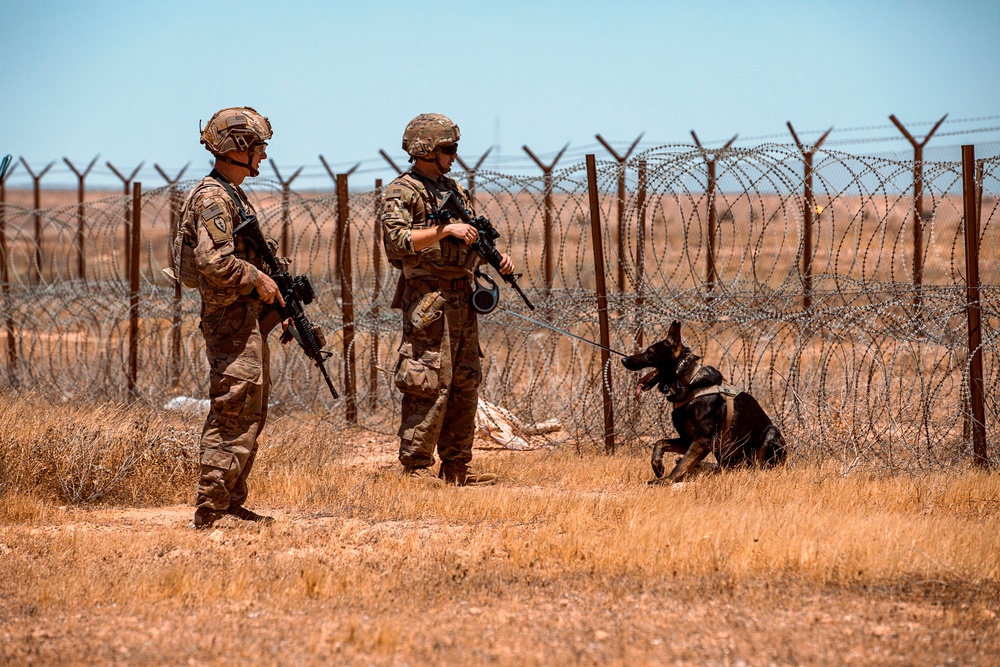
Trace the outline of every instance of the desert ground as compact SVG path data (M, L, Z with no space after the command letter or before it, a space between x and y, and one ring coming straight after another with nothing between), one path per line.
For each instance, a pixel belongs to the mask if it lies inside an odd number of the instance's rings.
M501 476L496 487L429 489L399 477L392 434L337 430L311 417L281 415L271 424L252 478L251 506L278 519L268 528L226 518L204 532L190 528L198 418L136 406L47 404L41 397L6 395L0 412L0 665L150 664L541 665L996 665L1000 647L1000 481L994 473L962 468L903 474L843 470L834 463L793 458L784 469L702 475L675 487L646 485L651 476L646 443L628 443L612 456L570 444L515 452L478 438L474 464Z

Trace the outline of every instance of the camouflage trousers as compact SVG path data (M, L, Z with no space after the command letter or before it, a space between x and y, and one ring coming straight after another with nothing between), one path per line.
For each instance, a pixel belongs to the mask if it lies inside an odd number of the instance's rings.
M201 324L210 366L210 410L205 422L200 444L200 477L197 488L196 506L222 511L242 506L248 494L247 479L253 466L258 446L258 437L266 421L269 389L269 352L266 339L261 334L258 322L261 305L257 300L236 302L203 318Z
M396 387L403 393L401 412L399 461L406 468L433 466L435 446L443 465L453 468L465 468L471 460L478 398L478 388L482 377L477 315L467 303L471 292L469 288L458 291L443 291L442 296L446 297L442 316L417 331L404 316L404 326L394 378ZM424 281L408 281L403 298L403 312L435 286Z

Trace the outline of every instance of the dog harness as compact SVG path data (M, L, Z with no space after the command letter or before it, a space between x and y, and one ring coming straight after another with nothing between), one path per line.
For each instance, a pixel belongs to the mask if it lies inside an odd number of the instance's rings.
M692 400L698 397L716 394L722 394L726 403L726 413L721 431L719 437L720 444L728 435L733 418L734 408L734 397L743 391L731 385L723 384L697 389L691 392L679 401L673 402L673 410L678 409Z

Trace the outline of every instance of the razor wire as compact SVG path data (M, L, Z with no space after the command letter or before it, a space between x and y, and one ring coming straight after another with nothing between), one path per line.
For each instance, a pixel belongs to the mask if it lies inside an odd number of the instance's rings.
M971 448L961 163L923 162L922 285L914 282L913 162L821 150L813 154L813 197L804 199L803 155L792 145L768 144L715 152L682 145L655 146L624 162L598 162L597 178L612 348L629 354L663 337L671 321L681 321L685 342L708 364L718 367L728 382L750 390L783 431L794 457L834 457L846 467L864 464L888 468L949 466L967 459ZM499 310L480 319L484 372L481 395L527 425L557 421L563 428L531 439L538 445L568 443L588 452L604 446L603 387L610 388L618 446L638 449L672 433L669 404L659 395L634 396L637 374L627 372L616 358L602 368L600 351L579 339L599 340L590 202L585 166L576 164L551 173L549 179L476 171L477 209L501 231L500 247L514 257L525 291L538 308L529 315L550 328L527 321L523 304L506 291ZM127 400L129 289L125 239L131 199L120 195L86 203L39 209L2 204L4 286L0 316L0 388L38 390L64 400L99 397ZM398 274L380 254L376 191L351 192L347 223L339 235L336 193L287 191L276 181L259 178L247 184L266 234L286 241L293 272L308 274L317 292L308 316L322 326L334 357L326 364L342 396L348 374L356 377L357 424L380 433L396 433L400 398L392 378L401 329L400 314L389 307ZM200 304L195 290L179 290L164 273L180 200L195 180L144 193L141 213L138 396L158 406L177 396L207 396L208 368L198 324ZM985 387L997 387L998 195L1000 191L1000 159L981 160L980 280ZM316 369L294 345L284 347L271 340L274 411L313 415L336 426L348 426L343 401L332 401ZM987 389L987 442L998 418L997 392ZM804 260L805 206L812 207L814 244ZM353 337L345 337L344 297L354 305ZM706 176L706 160L714 160L716 178L711 202ZM618 179L625 180L625 200L616 197Z

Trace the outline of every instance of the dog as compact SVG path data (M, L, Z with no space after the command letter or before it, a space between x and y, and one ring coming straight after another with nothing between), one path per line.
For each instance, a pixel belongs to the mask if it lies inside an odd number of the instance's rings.
M722 375L715 367L699 364L700 357L694 354L681 340L681 322L673 321L669 328L667 338L652 345L644 351L624 358L623 363L628 370L639 371L650 367L655 369L640 378L636 388L636 399L644 392L656 387L673 403L671 418L679 437L659 440L653 445L651 465L656 478L649 483L676 483L692 473L709 453L714 453L720 470L739 466L772 467L785 463L787 448L783 436L753 396L723 383ZM663 458L666 451L683 455L665 480Z

